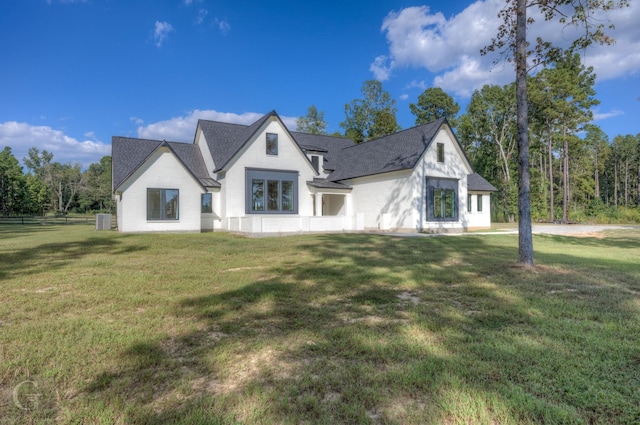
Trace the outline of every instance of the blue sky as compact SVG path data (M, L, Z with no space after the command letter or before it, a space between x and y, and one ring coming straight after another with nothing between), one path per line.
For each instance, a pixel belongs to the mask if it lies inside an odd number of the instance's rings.
M479 49L490 42L499 22L496 16L503 0L410 2L401 0L289 0L255 1L187 0L5 0L0 3L0 50L4 58L0 71L0 149L9 145L20 160L32 145L53 152L55 161L89 164L109 154L112 135L192 142L197 118L249 124L274 108L290 127L295 130L295 118L304 114L311 103L324 112L331 132L340 130L339 123L344 120L344 105L359 96L363 81L377 78L397 102L398 120L403 129L415 124L408 107L426 87L439 86L461 103L463 113L472 91L486 84L505 84L514 80L513 68L504 63L493 65L493 58L479 56ZM632 0L632 7L607 16L616 24L616 46L590 49L583 58L598 74L597 97L602 102L594 111L597 122L609 136L640 133L640 7ZM540 34L560 45L568 43L573 31L539 19L529 36Z

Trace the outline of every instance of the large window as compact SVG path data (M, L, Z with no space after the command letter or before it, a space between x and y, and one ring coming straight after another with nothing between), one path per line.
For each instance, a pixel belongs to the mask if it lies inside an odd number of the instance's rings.
M149 188L147 191L147 220L179 220L179 189L165 189Z
M246 174L246 213L250 214L253 213L278 213L293 214L297 213L298 207L297 198L298 172L247 169Z
M427 221L456 221L458 218L458 181L447 179L437 179L427 178Z

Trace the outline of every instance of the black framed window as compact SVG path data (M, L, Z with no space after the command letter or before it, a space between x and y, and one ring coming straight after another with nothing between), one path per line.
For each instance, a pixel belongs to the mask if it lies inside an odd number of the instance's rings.
M298 210L298 201L297 197L298 187L298 172L250 169L246 169L246 198L245 202L247 214L297 214Z
M179 220L179 189L174 189L147 188L147 220Z
M458 221L458 180L448 179L427 178L427 221Z
M212 194L210 193L203 193L201 199L201 213L212 213Z
M472 195L469 194L467 197L467 210L468 212L472 212Z
M478 212L482 212L483 208L483 195L479 194L477 196L477 210Z
M313 167L317 174L319 171L319 163L320 157L315 155L313 155L312 157L311 155L311 160Z
M443 162L445 161L444 148L444 144L442 143L437 143L437 162Z
M266 133L266 154L269 155L278 155L278 134L270 133Z

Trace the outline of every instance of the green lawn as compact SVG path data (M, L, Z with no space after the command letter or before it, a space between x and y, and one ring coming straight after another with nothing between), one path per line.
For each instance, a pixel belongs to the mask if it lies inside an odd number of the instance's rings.
M640 230L610 233L601 238L534 236L538 267L532 270L516 267L517 235L474 235L459 237L405 238L364 234L314 235L255 239L221 233L195 234L123 234L93 231L93 225L32 226L0 225L0 423L180 423L403 424L640 423Z

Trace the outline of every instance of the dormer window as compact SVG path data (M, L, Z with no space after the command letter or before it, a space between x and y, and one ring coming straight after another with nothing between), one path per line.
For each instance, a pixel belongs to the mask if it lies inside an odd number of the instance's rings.
M270 133L266 133L266 154L269 155L278 155L278 134Z
M320 157L316 155L312 155L314 156L311 156L311 160L314 170L315 168L316 173L319 173L319 165Z

